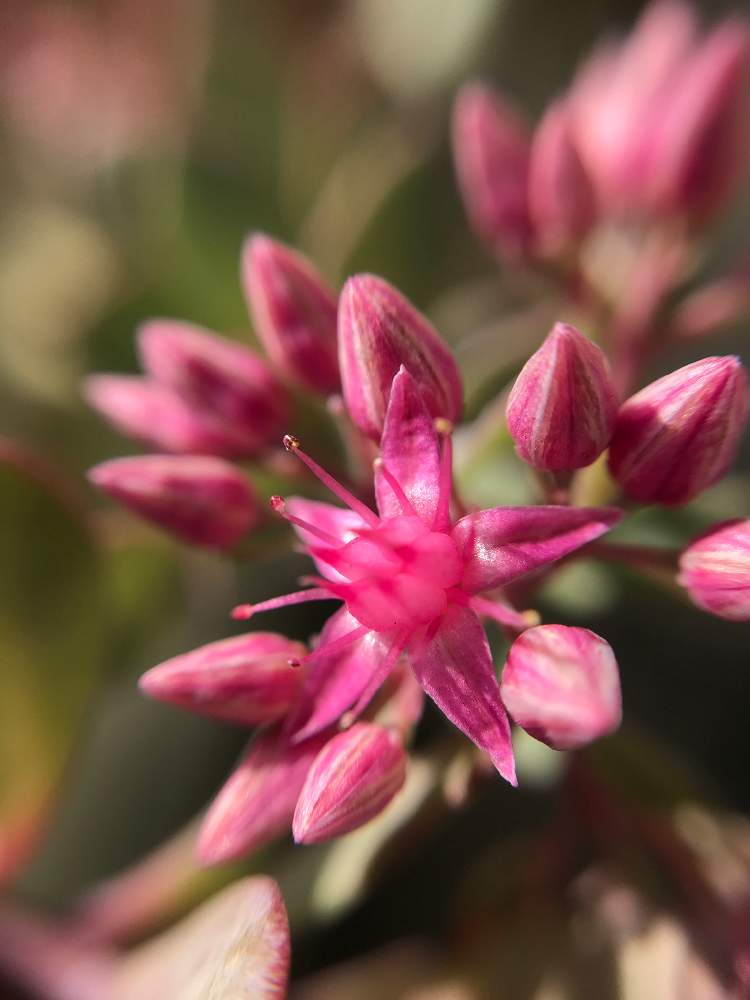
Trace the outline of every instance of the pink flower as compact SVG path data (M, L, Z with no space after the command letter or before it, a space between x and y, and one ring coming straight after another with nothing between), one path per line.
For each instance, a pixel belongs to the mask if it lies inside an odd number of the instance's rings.
M138 351L147 377L100 374L89 376L84 382L84 394L88 402L119 430L161 450L179 453L208 454L231 458L254 457L263 452L278 435L289 414L289 400L285 390L264 360L245 346L183 321L170 319L154 319L143 324L138 332Z
M681 0L657 0L646 8L633 33L622 42L607 42L598 48L579 73L571 93L576 122L576 141L585 166L598 191L601 206L623 213L635 211L647 215L686 215L703 221L723 207L747 165L747 80L750 57L750 33L747 22L737 17L727 18L701 40L694 11Z
M595 221L596 210L594 194L590 181L583 167L574 139L569 102L561 99L550 106L534 132L530 156L528 190L529 210L534 229L535 249L544 256L562 255L574 248L586 235Z
M308 674L297 703L286 723L292 745L323 731L346 713L352 720L362 712L403 655L407 656L418 682L452 722L489 755L502 776L516 783L509 726L480 615L520 629L529 624L516 612L500 602L480 596L569 553L609 530L622 516L618 510L544 506L523 508L501 507L468 514L455 522L451 516L452 477L450 435L440 435L412 376L403 367L394 378L375 477L378 514L361 502L306 455L295 438L287 437L284 443L348 506L348 510L301 498L275 499L276 509L292 522L319 571L313 588L235 610L238 617L311 600L338 599L345 605L329 621L308 661Z
M278 435L289 414L289 403L286 392L264 359L246 346L184 321L172 319L152 319L140 326L137 336L138 352L143 368L156 383L174 390L196 419L214 423L230 443L231 454L240 457L252 457L262 452Z
M531 735L554 748L562 750L581 747L615 730L621 721L621 699L618 667L612 649L606 641L588 629L556 625L542 625L525 631L512 645L502 676L501 690L503 701L513 720Z
M469 219L476 233L490 249L514 260L526 256L532 239L532 224L529 216L528 187L530 136L525 122L512 106L498 93L478 81L464 85L456 98L453 114L453 150L459 186Z
M314 759L330 738L331 732L320 733L306 741L291 746L279 725L265 730L254 740L208 810L200 831L197 848L198 859L205 865L217 864L240 857L290 829L297 802Z
M312 843L338 836L360 826L381 812L403 785L406 775L406 755L400 737L392 730L367 722L359 722L349 729L333 737L316 757L309 771L295 809L293 824L294 839L299 843Z
M463 405L461 376L452 353L426 318L396 289L385 280L374 275L360 274L349 278L341 292L338 321L339 357L344 396L349 415L361 432L379 442L381 436L393 378L402 364L413 374L430 414L454 422L460 418Z
M542 345L524 366L511 391L507 407L508 426L520 457L534 467L553 471L574 470L591 464L607 446L612 436L617 410L617 401L606 358L599 347L569 324L557 323Z
M721 478L733 460L748 412L748 384L746 372L738 358L731 356L706 358L683 367L651 383L626 401L619 410L609 453L609 467L616 480L629 495L640 501L674 505L686 503Z
M217 641L173 658L150 670L140 678L140 689L152 697L178 705L204 715L244 725L254 725L275 721L283 716L293 702L304 675L303 671L290 666L290 661L299 661L307 651L302 644L274 633L254 632Z
M337 352L337 297L309 262L302 254L263 234L255 234L247 239L242 254L242 275L245 292L256 331L273 363L292 381L310 390L326 395L339 391L340 385Z
M215 419L214 415L200 411L168 386L151 379L135 375L97 374L86 377L83 386L84 399L119 432L158 450L178 454L199 454L232 457L238 453L237 435L222 422Z
M734 621L750 621L750 519L740 519L715 526L690 544L680 556L679 565L680 570L679 581L687 590L694 603L705 610L719 617Z
M256 525L262 516L256 496L246 477L230 464L219 458L208 456L147 455L121 458L102 463L89 470L88 477L93 484L140 516L155 523L183 540L196 545L219 548L229 548Z

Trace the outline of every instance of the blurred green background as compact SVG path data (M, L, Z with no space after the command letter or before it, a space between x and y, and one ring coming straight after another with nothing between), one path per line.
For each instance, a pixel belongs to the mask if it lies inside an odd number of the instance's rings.
M104 28L107 4L4 0L0 18L0 430L7 443L0 448L0 868L11 867L15 847L44 814L45 835L13 890L44 907L57 908L153 848L191 819L213 795L247 738L247 733L146 701L136 691L137 676L163 659L238 630L227 618L233 604L290 590L304 563L294 554L250 563L186 549L91 494L82 474L93 463L138 449L107 428L80 400L79 378L92 371L136 372L133 328L149 316L177 316L252 342L238 276L239 249L245 234L258 228L303 249L335 284L359 269L385 275L433 318L466 367L471 414L500 386L543 337L555 304L540 302L538 321L516 320L517 292L470 234L455 187L449 147L449 105L459 82L479 74L513 97L533 120L570 79L577 62L603 32L630 26L642 5L628 0L460 0L355 0L351 2L210 0L126 1L127 57ZM561 577L544 595L545 618L591 627L608 638L620 659L627 728L642 731L655 749L639 758L642 775L662 768L661 755L675 756L708 798L750 812L748 628L710 619L674 595L629 575L582 564ZM280 877L293 918L298 976L403 936L436 935L450 923L470 861L539 823L549 809L549 795L530 777L519 792L491 782L467 810L427 825L417 852L403 845L371 894L325 884L328 848L272 847L249 865ZM747 512L747 474L739 471L679 515L641 515L642 539L679 544L710 521ZM466 478L469 491L495 503L516 502L529 487L505 440ZM705 267L716 271L746 248L750 206L749 187L719 231ZM662 371L709 353L748 353L745 327L661 359ZM313 604L257 623L305 639L324 619ZM489 356L472 354L473 335L498 323ZM71 11L91 15L92 33L79 38L66 21ZM416 748L439 740L440 723L428 712ZM708 19L750 6L706 1L700 5ZM504 374L493 388L481 383L487 364ZM32 48L39 31L49 32L41 55Z

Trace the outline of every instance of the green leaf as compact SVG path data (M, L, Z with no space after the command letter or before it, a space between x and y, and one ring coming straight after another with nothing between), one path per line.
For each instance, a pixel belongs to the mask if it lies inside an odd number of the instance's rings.
M9 875L26 859L41 831L41 824L57 788L99 670L104 626L104 610L96 549L75 504L36 457L0 441L0 721L0 879Z

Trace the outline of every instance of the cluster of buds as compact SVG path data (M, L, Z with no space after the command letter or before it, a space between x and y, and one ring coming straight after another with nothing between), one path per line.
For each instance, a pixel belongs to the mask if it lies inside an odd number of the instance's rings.
M725 207L748 163L747 86L750 61L750 27L739 18L729 18L701 39L693 12L682 0L655 0L628 39L602 44L581 68L568 92L551 104L534 132L506 98L479 82L466 85L456 100L453 135L458 179L471 223L483 242L509 260L557 257L572 253L596 223L606 219L684 220L691 226L703 226Z
M142 325L137 334L137 347L144 375L99 374L88 377L83 390L88 402L121 432L155 449L159 454L125 458L103 463L90 471L92 482L135 512L190 543L229 549L261 521L261 507L247 477L231 460L263 461L285 430L292 411L291 391L296 387L327 395L340 387L336 354L336 297L310 264L298 253L267 237L256 235L248 240L243 258L243 271L253 323L276 369L250 348L188 323L170 319L153 319Z
M337 506L304 496L270 497L272 510L289 524L316 568L298 591L234 609L237 620L310 601L340 602L310 649L272 632L255 632L208 645L150 670L141 681L147 694L197 712L260 729L204 819L197 852L208 865L237 857L291 828L297 842L314 842L345 833L368 821L388 805L406 780L408 742L420 716L425 693L510 784L517 783L510 721L557 750L579 748L617 729L622 713L618 665L606 640L586 629L546 623L511 600L521 577L527 595L563 561L580 554L637 561L627 547L597 541L625 516L620 507L587 505L584 470L607 452L611 492L636 503L684 505L721 478L734 457L748 408L747 377L737 357L709 357L685 366L626 397L639 369L616 337L597 344L570 324L558 323L520 372L507 397L507 421L519 458L538 473L541 495L533 506L474 509L461 502L454 487L452 434L463 413L462 379L454 356L426 317L384 279L364 274L348 278L337 301L306 259L266 237L254 236L245 245L242 273L255 327L278 374L248 349L175 321L152 321L138 333L145 378L96 376L88 384L89 399L119 427L173 454L108 462L91 473L97 483L130 506L195 542L227 546L253 523L237 514L241 496L218 471L240 475L227 458L263 459L290 416L288 388L340 396L335 413L350 455L344 483L333 476L287 432L282 445L338 502ZM458 99L455 129L460 180L473 222L483 237L515 258L576 246L600 214L602 182L594 177L580 141L578 108L587 88L578 82L572 95L550 109L532 142L517 115L482 88L471 86ZM747 521L720 527L689 547L680 559L680 581L700 606L730 619L748 618ZM686 38L678 67L711 64L700 78L725 81L701 106L703 132L716 125L709 112L737 97L714 63L744 54L745 28L731 21L701 45ZM607 54L609 68L652 58L664 41L665 25L686 15L682 3L659 0L629 42ZM500 681L483 623L499 625L510 645ZM194 476L215 476L210 485L178 480L179 463L189 463ZM682 134L701 131L683 107ZM685 156L712 152L684 139ZM703 161L678 171L712 170Z
M524 612L509 602L508 585L586 549L622 519L622 510L574 505L575 474L609 449L612 477L633 500L682 504L719 478L732 458L747 409L746 375L736 358L709 358L673 372L619 405L605 352L572 326L558 323L520 373L507 399L508 424L520 459L550 478L556 503L466 511L457 502L453 482L452 430L462 408L461 377L452 354L428 321L395 289L379 278L361 274L346 281L337 312L338 352L345 409L336 411L364 446L378 441L372 487L358 491L333 477L288 433L282 444L343 506L299 496L270 498L273 511L290 524L318 571L299 591L234 609L237 620L312 600L341 602L310 650L275 633L255 632L210 644L151 669L141 681L150 696L235 724L262 727L205 817L197 851L206 865L242 856L291 827L297 842L309 843L340 835L365 823L387 806L404 783L407 767L406 745L421 715L425 693L513 785L516 781L510 720L556 750L579 748L617 729L621 716L619 671L607 641L587 629L538 624L536 612ZM243 410L236 368L222 367L225 349L245 351L220 341L212 359L206 333L152 323L140 335L141 353L153 384L194 402L195 414L218 421ZM724 604L709 596L707 578L743 532L733 527L717 541L696 543L682 558L682 580L701 605L736 618L743 585L741 559L713 588L732 586ZM135 463L222 462L220 458L171 455L117 460L94 469L93 478L117 496L121 477L106 478L108 468ZM168 497L139 508L148 515L176 526L193 494L171 482ZM482 620L498 623L512 642L499 683ZM275 306L274 284L255 274L251 301L263 304L264 321L289 315ZM215 512L230 536L236 523L230 503ZM200 377L208 370L222 379Z

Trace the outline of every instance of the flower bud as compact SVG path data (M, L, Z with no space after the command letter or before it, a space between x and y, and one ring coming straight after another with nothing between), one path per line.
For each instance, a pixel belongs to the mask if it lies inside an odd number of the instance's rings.
M574 144L569 110L565 102L557 102L549 107L534 134L529 169L529 209L534 229L536 249L545 256L561 255L576 245L587 234L595 219L595 202L594 193Z
M606 358L599 347L570 325L558 323L519 374L508 399L507 420L519 456L534 467L552 471L574 470L591 464L608 445L614 428L617 404Z
M523 257L527 252L532 236L527 194L530 138L525 122L501 96L485 85L475 82L464 86L456 98L453 115L453 150L458 182L469 219L476 233L492 250L513 259Z
M258 523L261 516L259 504L246 478L232 465L221 459L210 457L149 455L121 458L107 461L89 470L88 477L93 484L140 516L153 522L191 544L220 548L229 548Z
M669 213L684 213L704 219L722 208L745 170L748 160L748 70L750 63L750 30L747 23L736 17L728 19L718 26L686 61L678 78L674 80L669 100L663 110L654 133L648 184L655 209Z
M426 318L386 280L372 275L362 274L350 278L343 288L339 304L339 357L344 397L351 418L363 433L377 441L380 437L393 379L402 364L416 381L425 404L433 417L443 417L454 423L459 419L462 409L462 385L457 365L452 353Z
M285 714L295 698L305 673L294 664L306 654L305 646L274 633L254 632L217 641L173 658L150 670L140 678L139 687L150 696L214 718L249 726L275 721Z
M331 733L320 733L301 743L290 745L278 725L264 731L253 741L207 811L198 839L197 852L199 860L205 865L219 864L242 856L263 845L288 830L294 813L294 809L312 762Z
M383 810L403 784L406 776L406 756L399 736L392 731L371 723L359 722L350 729L338 734L325 745L313 762L298 800L293 821L293 834L297 843L313 843L341 835L361 826Z
M158 318L146 323L138 330L138 350L144 368L159 384L169 386L191 407L198 417L203 414L221 427L222 432L232 443L231 454L237 457L248 457L258 454L271 442L276 442L283 432L289 413L287 394L267 365L260 357L246 347L184 322Z
M688 546L681 555L679 562L680 573L678 579L680 584L685 587L694 603L705 610L719 617L734 621L750 621L750 520L739 519L715 526Z
M207 454L231 457L236 453L236 441L230 429L189 404L169 387L143 377L100 374L88 377L84 383L84 395L88 403L101 414L121 433L163 451L178 453Z
M502 699L513 720L533 737L559 751L581 747L615 730L621 721L621 697L618 667L612 649L605 640L588 629L558 625L541 625L527 630L512 644L502 676L501 687Z
M281 243L261 234L255 234L246 241L243 252L243 278L246 296L256 332L273 362L290 380L310 390L327 395L339 391L340 383L337 355L337 297L306 258Z
M618 414L609 455L610 470L615 478L629 495L641 501L675 505L685 503L718 480L732 463L747 413L748 397L746 373L738 358L731 356L707 358L688 365L647 386L624 403Z

